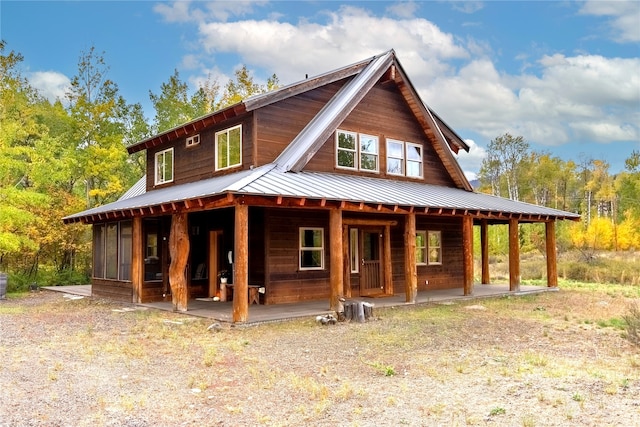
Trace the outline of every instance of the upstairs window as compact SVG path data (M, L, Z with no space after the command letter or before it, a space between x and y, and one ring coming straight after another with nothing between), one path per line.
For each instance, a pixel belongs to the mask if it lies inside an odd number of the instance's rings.
M199 144L200 142L200 138L199 134L198 134L187 138L185 143L186 147L191 147Z
M360 134L353 132L338 130L336 133L336 164L338 168L375 172L379 172L379 148L378 137L364 134Z
M216 166L216 170L221 170L240 165L242 160L241 158L242 144L242 129L240 125L215 133Z
M174 181L173 180L173 163L174 165L173 156L173 148L172 148L156 153L155 158L155 184L157 185Z
M400 141L389 139L387 142L387 174L405 176L415 178L423 178L423 149L421 145L413 143Z

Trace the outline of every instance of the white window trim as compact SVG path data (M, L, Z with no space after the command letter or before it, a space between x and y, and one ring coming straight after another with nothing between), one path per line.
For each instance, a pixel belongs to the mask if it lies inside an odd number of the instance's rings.
M404 176L406 167L405 166L405 144L403 141L392 139L387 139L387 172L389 175L400 176ZM389 172L388 166L390 158L396 160L400 160L401 165L401 169L402 169L400 173ZM396 157L389 155L389 143L397 144L401 145L402 153L401 157Z
M356 228L352 228L349 230L350 258L350 273L359 273L359 269L360 265L359 260L359 230Z
M335 163L336 167L340 169L351 170L358 170L359 162L359 157L358 153L359 149L359 143L358 134L354 132L337 129L335 139L336 148L335 153ZM341 151L351 152L354 153L354 167L339 165L339 152ZM344 134L353 136L355 141L355 149L344 148L340 147L339 142L339 134Z
M199 144L200 142L200 135L198 134L192 136L187 138L185 144L186 147L192 147Z
M424 175L424 157L423 155L424 151L424 147L419 144L407 142L405 144L405 170L404 172L407 177L412 178L418 179L422 179ZM419 163L420 167L419 169L420 173L419 175L409 175L409 170L408 163L417 163L417 161L409 159L409 148L411 146L420 148L420 159Z
M424 260L415 263L420 266L428 265L428 243L427 239L428 235L426 230L419 230L417 231L416 232L416 237L421 236L423 237L424 246L418 246L417 241L416 242L416 249L422 249L424 252Z
M242 126L241 124L223 130L215 133L214 139L215 141L214 147L215 153L215 160L214 158L215 166L215 171L219 171L228 169L242 165L243 138L242 130ZM240 130L239 162L225 166L220 168L218 166L218 135L226 133L228 142L229 138L228 136L231 131L239 128ZM229 148L230 144L227 144L227 159L229 159Z
M174 172L175 158L173 153L174 149L171 148L155 153L155 162L154 166L155 170L154 175L154 179L155 185L159 185L168 183L173 182L174 178ZM164 158L166 153L170 152L172 160L171 165L171 179L167 180L159 176L159 164L158 164L160 157L162 157L163 167L163 176L164 174L164 162L165 162Z
M443 257L442 248L442 231L437 231L432 230L427 232L427 236L426 245L427 246L426 261L428 265L442 265L442 255ZM438 239L440 246L438 246L439 254L439 261L430 261L429 252L431 249L429 236L432 234L436 234L439 236Z
M379 173L380 167L380 158L379 139L377 136L368 134L360 134L360 132L357 136L358 162L358 167L360 171L372 173ZM376 169L366 169L362 167L362 158L363 154L370 155L375 155L376 159ZM362 151L362 137L371 138L376 141L375 149L375 153L365 152Z
M300 227L299 230L298 240L299 248L299 270L302 271L320 270L324 270L325 260L325 247L324 228L320 227ZM322 243L320 247L302 247L302 241L301 236L304 231L320 231L322 238ZM321 253L320 262L321 266L315 267L302 267L302 255L303 251L317 251Z

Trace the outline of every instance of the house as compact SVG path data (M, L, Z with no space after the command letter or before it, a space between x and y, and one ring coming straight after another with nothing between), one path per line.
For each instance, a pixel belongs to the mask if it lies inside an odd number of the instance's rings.
M487 231L490 224L510 224L510 289L517 290L520 282L518 224L526 221L546 223L548 286L557 286L555 236L555 220L579 220L579 215L473 192L453 154L470 148L443 120L422 102L392 49L375 57L248 99L127 147L130 154L146 150L147 174L116 202L65 217L64 222L93 224L93 294L125 301L146 302L171 299L175 310L187 310L189 298L221 296L233 288L233 320L239 323L248 320L249 302L277 304L326 299L334 310L340 298L405 294L407 303L414 301L418 290L429 289L460 288L464 295L473 294L473 225L480 225L482 241L482 283L489 283ZM229 285L220 286L220 272L230 273Z

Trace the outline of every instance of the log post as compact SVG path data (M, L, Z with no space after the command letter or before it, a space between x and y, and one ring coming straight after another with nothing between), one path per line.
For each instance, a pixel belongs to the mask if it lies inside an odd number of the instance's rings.
M554 220L545 223L546 241L546 250L547 272L547 282L548 287L558 287L557 268L557 251L556 247L555 224Z
M473 294L473 278L474 274L473 257L473 217L469 216L465 216L462 218L463 258L463 293L465 296Z
M384 293L387 295L394 295L392 268L391 243L391 239L390 237L391 233L390 229L391 229L390 225L385 225L384 230L383 245L384 279Z
M246 322L248 319L248 265L249 219L248 206L243 204L237 204L235 207L235 223L234 246L234 271L233 284L234 288L233 297L233 322Z
M489 261L489 252L488 229L488 222L486 219L482 219L480 225L481 255L481 284L490 284Z
M343 230L342 211L336 208L332 208L329 212L329 230L330 252L330 310L339 311L340 299L342 295L344 273L343 240Z
M509 222L509 277L510 291L514 291L516 292L520 290L520 269L519 246L518 223L518 219L510 219Z
M349 246L350 242L349 227L343 223L342 238L343 268L343 296L346 298L351 298L351 288L350 277L351 271Z
M188 293L187 282L185 272L189 256L190 244L188 230L188 219L186 213L175 213L172 218L169 240L169 249L171 261L169 268L169 282L171 290L173 310L185 312L188 308Z
M416 216L414 212L412 212L406 215L405 226L405 283L406 303L415 303L417 295L416 245Z
M132 260L131 269L132 291L132 303L142 303L142 293L144 261L144 257L143 253L144 249L142 223L142 217L134 217L132 221Z

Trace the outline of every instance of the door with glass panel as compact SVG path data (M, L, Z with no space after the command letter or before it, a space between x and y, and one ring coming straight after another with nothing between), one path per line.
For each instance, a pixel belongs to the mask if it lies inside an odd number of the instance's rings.
M360 253L361 257L360 264L360 296L366 296L384 293L382 267L382 238L383 234L382 229L362 229L360 237Z

